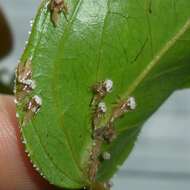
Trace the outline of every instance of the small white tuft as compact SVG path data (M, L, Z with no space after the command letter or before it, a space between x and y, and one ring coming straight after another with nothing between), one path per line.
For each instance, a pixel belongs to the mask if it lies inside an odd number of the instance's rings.
M25 153L28 153L28 151L29 150L25 149Z
M100 102L98 105L98 109L103 113L105 113L107 110L106 104L104 102Z
M42 99L38 96L36 95L33 97L37 104L40 106L42 105Z
M106 79L104 82L105 87L107 92L111 92L111 91L113 87L113 81L109 79Z
M26 85L24 88L24 90L27 89L28 85L31 89L35 89L36 88L36 84L34 80L28 79L26 80L22 80L22 84Z
M18 102L16 98L14 100L15 105L16 104L18 104Z
M30 21L30 25L32 28L34 21L32 18Z
M108 152L103 152L102 154L102 158L105 160L110 160L111 158L111 154Z
M19 118L19 113L16 113L16 118Z
M41 171L40 175L43 177L44 177L43 173Z
M127 101L127 105L129 106L131 110L134 110L136 107L136 102L134 97L130 97Z
M31 86L32 89L35 89L36 87L36 82L34 81L32 81Z
M29 103L28 106L28 110L30 110L34 113L37 113L39 110L42 104L42 100L39 96L35 95Z

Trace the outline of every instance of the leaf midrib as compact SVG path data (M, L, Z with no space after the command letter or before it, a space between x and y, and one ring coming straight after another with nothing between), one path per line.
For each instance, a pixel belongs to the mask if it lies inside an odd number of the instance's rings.
M105 28L105 24L107 20L109 12L108 9L109 11L109 6L110 0L107 0L107 11L103 18L104 20L101 33L100 43L100 47L98 52L97 63L97 67L96 80L98 76L99 64L100 66L102 59L101 61L102 55L102 50L101 52L102 48L103 40ZM70 31L70 29L72 26L74 20L77 14L79 8L83 1L84 0L79 0L79 1L76 6L72 16L71 17L71 18L63 35L64 35L62 42L65 42L66 41ZM81 172L85 175L84 171L82 169L78 163L76 158L75 157L74 155L74 159L77 165ZM68 143L71 148L71 152L73 152L71 142L70 144L69 139L68 142ZM58 93L54 95L56 96L54 97L59 96L60 93ZM67 137L66 131L65 134ZM55 75L53 76L57 76L59 75ZM62 54L64 55L63 51ZM66 43L61 43L64 44ZM58 57L57 55L56 57ZM56 107L58 107L57 105ZM66 138L68 139L68 137ZM56 66L55 67L56 69Z
M63 42L67 39L70 29L76 16L81 5L83 1L84 0L78 0L78 1L74 9L70 19L68 22L67 27L65 30L65 32L61 35L63 35L63 39L62 42ZM71 144L68 136L66 131L64 129L63 132L66 138L65 138L67 142L67 144L71 152L73 160L75 163L76 167L77 167L79 172L83 175L84 178L86 175L82 168L81 168L80 164L77 160L77 156L75 154ZM57 64L59 63L55 61L53 65L55 65L55 76L54 74L56 81L57 79L57 84L59 79L58 78L59 74L56 72L60 72L60 69L57 70L56 68L59 68L59 65L56 66L56 62ZM56 99L58 100L62 98L60 95L62 93L55 93L54 97L58 97ZM60 111L62 109L59 108L59 104L57 104L56 108L58 109L56 110L60 110L58 111L57 112L57 113L61 113ZM60 120L60 123L62 123L62 120ZM55 56L58 57L60 56ZM64 44L66 43L62 43ZM87 180L86 182L88 182Z
M129 87L127 91L123 94L122 98L125 99L131 95L136 89L140 84L146 77L156 65L158 65L163 57L172 49L177 42L190 28L190 18L187 19L187 20L180 30L167 42L166 43L158 52L153 58L147 66L137 77L134 81Z

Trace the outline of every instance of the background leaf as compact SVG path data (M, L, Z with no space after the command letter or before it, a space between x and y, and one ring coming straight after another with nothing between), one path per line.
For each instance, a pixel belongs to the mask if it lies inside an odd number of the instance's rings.
M118 122L118 130L121 135L114 144L107 148L114 155L116 151L120 156L114 157L109 161L102 165L99 175L102 180L105 180L111 177L127 157L132 147L130 143L128 143L128 135L130 130L135 131L139 131L145 121L164 101L174 90L181 88L181 84L189 78L190 66L189 62L190 58L189 53L189 40L190 34L189 27L190 15L188 15L189 11L189 7L185 7L190 3L186 1L171 1L166 1L143 1L136 3L128 1L128 5L131 9L128 8L129 16L133 17L132 14L137 14L136 11L141 15L141 21L138 25L132 22L131 29L140 31L136 35L135 40L144 36L144 40L148 33L149 45L141 53L136 61L133 65L137 64L135 69L139 70L141 65L145 64L137 75L129 86L127 91L124 96L131 94L137 98L138 107L135 113L131 113L127 116ZM159 59L150 70L151 65L157 57ZM138 135L134 133L132 142L134 143ZM172 46L163 53L163 51L168 45L168 44ZM151 11L147 8L147 4L151 3ZM174 42L173 46L169 43ZM130 65L128 70L133 67ZM112 166L112 173L110 171ZM125 149L122 145L125 145ZM180 37L177 35L181 34Z
M32 63L32 78L36 83L36 88L21 99L17 107L21 129L26 147L33 162L50 182L61 187L78 188L89 185L91 183L87 174L88 163L91 150L93 146L91 122L91 108L89 104L92 98L90 87L97 82L110 78L114 83L113 92L104 99L109 109L105 118L109 118L111 111L119 95L123 100L130 96L135 96L138 106L136 110L127 114L114 124L119 137L111 144L103 146L103 151L111 152L111 159L102 162L96 180L105 181L109 179L128 156L134 145L143 124L169 96L174 90L182 88L190 73L190 48L189 44L190 36L190 1L186 0L177 1L173 0L130 0L126 1L120 0L67 0L68 15L61 14L56 28L51 20L51 15L48 7L49 1L45 0L39 10L28 45L21 59L21 67L30 59ZM27 105L35 94L42 99L42 105L39 112L25 126L21 125L27 113Z
M183 85L183 88L190 88L190 82L189 81L187 82Z

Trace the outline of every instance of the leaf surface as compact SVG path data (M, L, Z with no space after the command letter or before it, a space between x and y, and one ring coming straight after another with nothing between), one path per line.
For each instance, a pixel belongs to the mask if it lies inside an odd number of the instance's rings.
M68 8L68 14L60 14L60 18L56 28L52 21L49 6L49 1L44 0L38 12L27 47L21 59L20 66L24 66L29 59L31 61L32 79L36 83L36 87L23 96L17 106L17 110L22 133L26 148L33 162L50 182L61 187L74 188L80 188L91 184L87 173L89 158L93 145L91 119L92 115L92 109L89 105L93 96L90 87L100 81L110 78L114 84L113 91L105 99L108 109L105 119L109 117L118 98L122 100L131 96L135 97L138 106L136 110L128 113L114 123L114 127L117 131L118 137L114 142L108 145L103 145L102 151L107 151L111 153L111 159L101 162L97 177L97 181L107 181L128 156L134 145L143 124L169 96L175 90L181 88L186 81L190 74L190 1L186 0L177 1L173 0L124 0L70 0L66 1ZM28 119L30 120L23 126L23 121L28 113L28 106L34 96L40 97L42 101L39 112ZM20 91L20 87L17 81L17 98Z

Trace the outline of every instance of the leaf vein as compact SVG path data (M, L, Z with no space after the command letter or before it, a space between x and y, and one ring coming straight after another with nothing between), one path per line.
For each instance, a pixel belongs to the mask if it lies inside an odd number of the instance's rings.
M126 92L122 97L125 98L130 96L138 86L146 77L149 73L156 65L160 63L160 61L165 54L173 47L176 43L190 28L190 18L189 18L180 30L167 42L153 58L147 66L140 74L132 84L131 84Z

